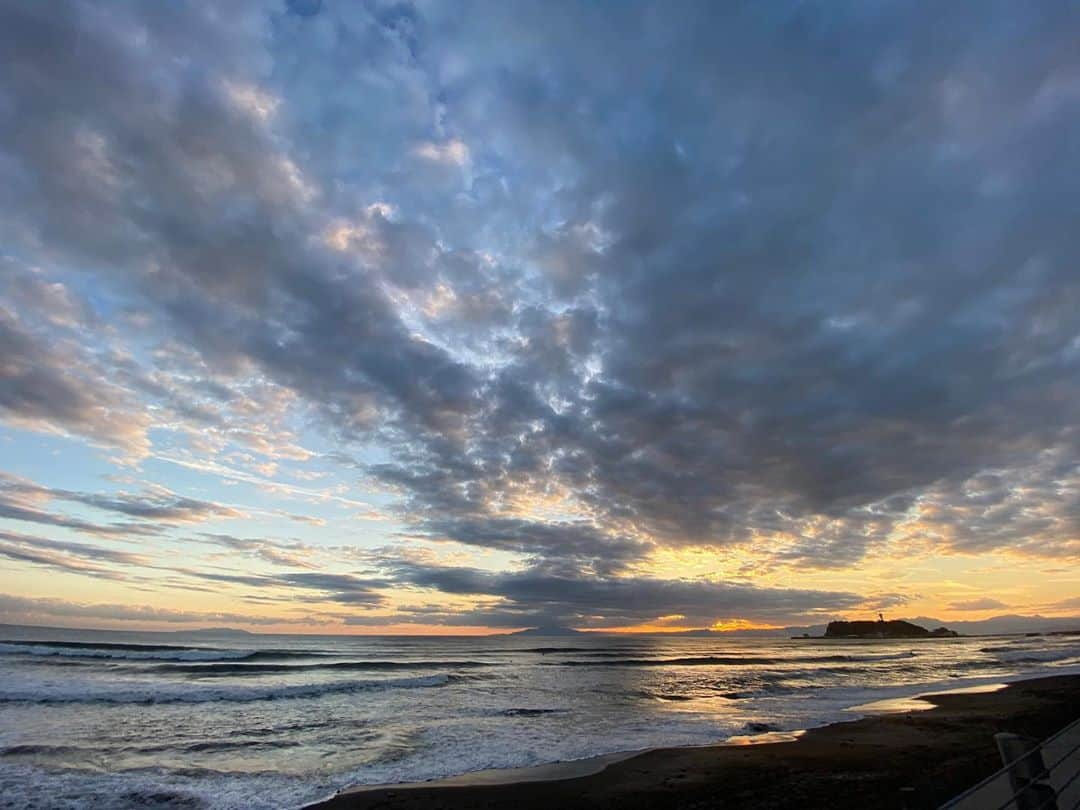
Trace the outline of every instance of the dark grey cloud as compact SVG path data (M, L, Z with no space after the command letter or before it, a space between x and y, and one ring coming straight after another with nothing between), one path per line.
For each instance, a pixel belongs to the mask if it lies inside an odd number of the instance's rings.
M497 597L503 604L476 611L474 622L516 627L537 625L562 626L624 626L678 615L678 625L700 626L724 617L747 617L759 620L792 621L814 614L831 615L867 603L868 597L848 592L760 587L751 584L663 579L637 576L609 577L586 576L574 573L554 573L538 568L509 572L494 572L459 566L441 566L403 560L394 563L390 570L400 583L457 596ZM903 598L893 594L873 596L883 607L899 603ZM421 621L431 620L430 611L421 609L417 615Z
M586 523L554 522L544 523L511 518L486 517L482 518L433 518L424 524L425 531L434 539L450 539L463 544L516 552L536 558L537 562L549 565L564 564L576 571L588 570L602 574L617 573L629 562L640 559L647 549L647 544L629 538L609 535Z
M777 534L805 538L775 555L777 563L841 566L859 559L920 508L919 496L946 501L953 549L1016 548L1033 554L1070 555L1076 531L1073 489L1059 484L1076 478L1080 292L1067 213L1078 190L1061 168L1076 163L1069 134L1078 124L1070 99L1077 65L1066 44L1080 24L1074 8L1038 2L1021 10L1002 5L980 10L885 4L866 14L818 3L760 9L703 7L668 18L646 5L603 11L563 7L440 21L477 52L454 84L463 139L494 144L520 170L564 166L553 208L533 220L536 269L555 295L598 307L588 339L574 342L560 335L558 309L520 309L510 362L488 384L485 408L464 448L431 443L387 476L433 509L481 515L507 489L564 486L604 523L667 543L752 544ZM967 495L984 471L996 469L1012 480L1046 474L1013 496L1012 508L985 511ZM1064 466L1050 472L1041 457L1049 448Z
M324 600L369 608L385 603L385 596L377 590L391 584L387 580L358 577L354 575L316 572L293 572L273 575L226 573L203 569L176 568L172 570L189 577L209 581L260 588L294 589L312 594L312 601Z

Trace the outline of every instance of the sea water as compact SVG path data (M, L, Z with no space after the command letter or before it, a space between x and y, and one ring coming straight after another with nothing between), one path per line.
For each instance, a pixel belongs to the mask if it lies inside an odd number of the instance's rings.
M1038 675L1080 672L1080 636L991 637L915 640L851 641L669 636L613 636L447 638L184 634L74 631L0 627L0 807L188 808L299 807L349 785L419 781L483 769L522 767L658 746L707 744L738 735L806 728L853 717L851 707L886 698Z

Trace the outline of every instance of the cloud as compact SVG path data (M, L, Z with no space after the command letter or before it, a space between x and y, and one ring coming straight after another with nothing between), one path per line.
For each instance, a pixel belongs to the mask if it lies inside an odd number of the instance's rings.
M145 455L149 446L146 434L148 421L125 391L107 381L93 362L76 346L67 342L58 343L30 332L7 308L0 304L0 354L4 359L0 367L0 418L20 426L81 435L107 446L116 447L136 457Z
M314 548L299 542L287 543L278 543L265 539L242 538L218 533L205 533L201 536L207 541L250 554L267 562L284 567L313 569L318 566L313 560Z
M469 150L465 144L457 140L452 140L445 143L437 143L427 142L417 145L414 150L415 154L423 159L438 163L443 163L460 166L466 164L469 159Z
M101 524L42 510L13 497L0 486L0 518L17 521L34 523L64 528L93 535L106 536L143 536L155 534L158 527L129 522L123 523Z
M377 269L361 266L343 276L339 260L307 239L326 215L313 206L319 194L316 181L285 150L269 122L237 110L229 85L258 85L252 63L266 59L265 20L256 7L234 8L227 14L157 9L104 10L74 2L62 11L19 6L7 12L6 37L21 68L7 79L5 90L24 112L0 144L9 159L13 194L19 194L22 214L14 229L22 242L44 239L55 253L94 267L103 279L157 314L178 339L195 347L207 363L221 369L252 362L278 384L302 393L345 431L363 427L365 404L372 398L401 417L429 427L446 426L472 401L474 385L468 369L431 343L410 334L379 287ZM61 60L41 61L36 49L47 41L67 55Z
M155 622L171 624L186 624L219 625L223 623L231 623L249 625L263 625L301 623L309 621L306 617L299 619L287 617L264 617L226 612L208 612L176 610L145 605L96 603L84 603L52 598L34 598L0 594L0 614L6 623L22 623L31 624L42 621L97 620L128 622Z
M234 519L244 516L243 512L231 506L182 496L160 486L147 487L141 494L121 492L115 494L89 493L49 487L0 471L0 517L55 526L96 535L152 535L160 533L168 525L219 519ZM55 500L71 502L122 515L133 520L123 523L100 524L43 510L38 505Z
M556 300L588 301L596 310L588 338L574 342L560 330L562 302L518 308L515 334L463 443L411 441L398 468L379 472L437 515L450 510L498 525L493 506L511 490L563 491L599 524L666 544L737 545L787 565L842 568L914 528L910 512L942 498L949 550L1013 549L1031 555L1069 555L1075 523L1075 473L1077 379L1075 250L1056 200L1074 195L1057 168L1072 159L1062 137L1073 115L1060 103L1035 112L1035 101L1066 67L1000 18L947 14L933 32L921 24L929 8L879 10L874 20L823 7L778 8L763 16L701 7L686 18L660 20L637 6L606 26L598 44L588 11L486 15L483 24L438 23L476 47L477 57L457 69L458 129L471 145L495 131L498 159L514 165L537 188L560 183L548 221L529 217L536 271ZM1015 507L983 515L959 490L994 470L1008 470ZM1045 10L1019 16L1052 42L1077 25L1073 15ZM649 43L680 42L662 71L626 69ZM966 31L962 58L937 37L945 30ZM671 76L712 76L693 91L672 90ZM989 190L985 178L1008 175L1007 194ZM557 180L539 166L566 167ZM563 58L545 61L556 41ZM1033 148L1055 159L1030 161Z
M292 462L338 458L388 501L400 535L493 553L519 568L395 569L402 583L502 600L476 609L501 622L526 616L605 623L678 612L705 621L706 609L764 617L853 607L857 595L642 576L657 550L698 547L737 552L757 571L844 570L878 554L1000 554L1075 559L1080 531L1080 369L1076 170L1077 11L1060 4L966 8L917 3L861 9L802 3L735 6L691 2L676 16L633 2L620 9L527 2L506 8L333 5L117 6L74 1L5 6L0 45L9 56L0 79L0 233L19 267L0 307L0 418L17 426L76 435L136 459L157 451L189 469L261 485ZM161 525L235 517L228 506L163 492L105 495L56 490L58 499ZM95 533L134 531L50 514L31 504L5 502L8 517ZM315 587L313 579L277 583L376 604L375 586ZM288 549L256 544L241 551L286 566ZM345 501L356 482L342 475L326 496ZM309 434L333 451L307 450ZM283 484L277 494L311 494Z
M1080 550L1080 468L1071 447L1053 447L1037 453L1024 465L989 468L967 478L942 482L924 491L913 506L909 531L933 538L941 545L960 553L975 554L983 551L1002 549L1039 556L1075 559Z
M572 566L588 566L592 571L612 573L621 570L631 561L639 559L646 553L647 544L627 537L611 536L584 522L539 522L503 517L486 517L482 518L461 518L431 519L423 524L423 531L435 538L448 539L468 545L521 553L535 558L540 562L560 561Z
M13 544L65 552L77 556L96 560L121 563L131 565L140 565L146 563L146 558L141 555L124 551L83 543L61 541L0 530L0 540Z
M378 589L390 584L387 580L357 577L351 574L307 571L272 574L258 574L222 573L205 569L175 568L170 569L187 577L260 589L298 590L313 593L312 601L329 601L366 607L381 606L387 599Z
M146 558L136 554L80 543L60 541L0 530L0 556L19 562L26 562L51 568L65 572L88 575L110 579L124 579L123 575L115 570L117 564L127 566L145 564Z
M164 489L159 488L142 494L121 493L111 496L56 490L51 491L53 497L76 502L102 510L115 512L131 517L173 523L197 522L212 519L228 519L241 517L243 512L230 506L182 496Z
M976 611L1008 608L1008 605L997 599L987 597L970 600L965 600L954 602L948 605L948 610L963 611Z
M1080 597L1071 597L1059 601L1050 606L1055 610L1071 610L1080 609Z
M402 559L389 567L398 582L451 595L496 597L501 604L478 611L475 622L518 627L536 624L606 627L637 624L680 613L686 626L709 625L721 617L735 616L767 621L794 623L811 615L828 616L869 602L867 597L847 592L759 587L751 584L661 579L646 577L600 577L550 572L537 568L511 572L494 572L459 566L437 566ZM876 596L877 603L892 605L903 600L895 595Z

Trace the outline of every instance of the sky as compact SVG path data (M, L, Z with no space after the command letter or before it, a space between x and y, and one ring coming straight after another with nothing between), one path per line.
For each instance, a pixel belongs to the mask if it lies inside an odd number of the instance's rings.
M531 627L667 630L801 625L877 614L974 620L1004 613L1080 616L1080 48L1080 9L1072 2L509 2L107 2L0 0L0 622L161 630L216 626L286 632L488 633Z

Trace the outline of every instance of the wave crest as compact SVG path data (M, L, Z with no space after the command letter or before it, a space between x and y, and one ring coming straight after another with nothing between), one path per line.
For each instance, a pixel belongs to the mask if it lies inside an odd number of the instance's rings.
M145 704L228 702L247 702L315 698L326 695L381 690L442 687L451 682L451 676L446 673L418 677L376 680L355 680L324 683L255 687L181 687L155 688L143 685L95 690L66 688L62 685L44 684L33 684L23 688L0 688L0 703L27 703L44 704L67 703Z

